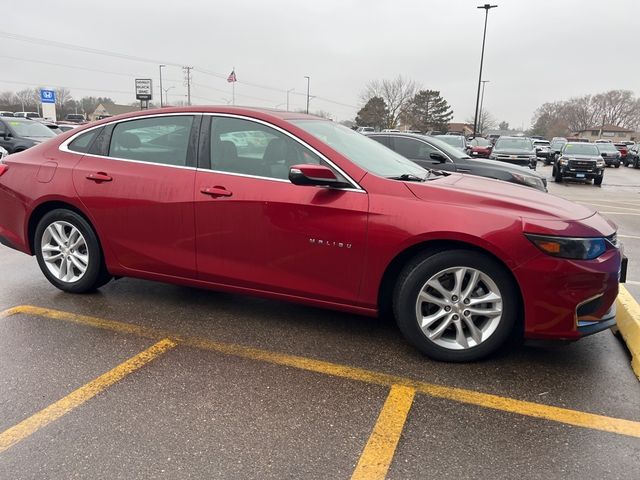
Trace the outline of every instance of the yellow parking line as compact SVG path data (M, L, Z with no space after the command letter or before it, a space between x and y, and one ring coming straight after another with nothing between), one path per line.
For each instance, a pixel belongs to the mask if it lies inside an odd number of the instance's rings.
M393 457L416 392L415 389L397 385L393 385L378 418L371 435L365 447L354 472L351 478L353 480L376 480L385 478Z
M28 437L43 427L56 420L87 401L141 367L176 346L175 341L168 339L163 339L147 349L100 376L35 414L12 427L0 433L0 454L17 443Z
M30 306L19 306L0 313L0 317L18 314L30 314L87 325L118 332L135 332L144 337L157 339L167 337L185 345L249 359L261 361L363 382L387 386L398 385L416 389L417 392L432 396L483 407L572 425L597 430L640 438L640 422L584 412L541 404L470 390L427 383L407 378L334 363L233 344L225 343L198 337L187 337L161 330L137 326L121 322Z

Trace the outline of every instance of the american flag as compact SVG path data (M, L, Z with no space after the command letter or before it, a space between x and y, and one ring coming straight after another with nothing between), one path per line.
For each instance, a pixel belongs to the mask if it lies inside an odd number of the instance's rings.
M237 78L235 72L235 70L232 70L232 71L229 75L226 81L230 83L237 82Z

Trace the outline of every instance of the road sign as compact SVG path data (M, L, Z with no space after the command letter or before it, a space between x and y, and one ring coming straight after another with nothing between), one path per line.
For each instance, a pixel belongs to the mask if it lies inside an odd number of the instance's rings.
M54 104L56 101L55 95L55 91L53 90L49 90L41 89L40 92L40 97L41 103L50 103Z
M152 99L152 79L135 79L135 85L136 99L139 100L147 100L147 101Z

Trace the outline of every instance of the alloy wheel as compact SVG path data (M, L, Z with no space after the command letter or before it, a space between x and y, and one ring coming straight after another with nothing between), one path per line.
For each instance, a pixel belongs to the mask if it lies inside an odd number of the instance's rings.
M86 240L78 228L66 221L55 221L46 228L42 236L41 243L42 257L49 272L61 281L71 283L79 281L85 274L89 265L89 252Z

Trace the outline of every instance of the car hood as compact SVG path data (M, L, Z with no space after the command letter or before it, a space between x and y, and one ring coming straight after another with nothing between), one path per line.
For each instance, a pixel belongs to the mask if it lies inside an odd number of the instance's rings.
M456 174L452 174L446 177L422 183L406 182L407 187L416 197L431 203L449 203L479 210L501 210L510 212L514 215L523 218L542 220L580 220L593 216L596 212L591 208L568 201L564 199L532 188L501 181L481 177ZM441 190L448 190L447 194Z
M534 176L542 179L544 177L535 171L527 167L524 167L500 161L495 160L483 159L475 158L477 159L469 159L467 162L476 165L483 165L489 167L493 169L507 172L512 173L517 173L521 175Z
M531 150L525 149L498 149L494 147L493 152L491 153L499 154L520 155L532 155L535 153L535 149Z
M600 155L593 155L595 156L587 155L564 155L563 157L566 159L570 160L587 161L596 161L601 159Z

